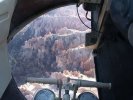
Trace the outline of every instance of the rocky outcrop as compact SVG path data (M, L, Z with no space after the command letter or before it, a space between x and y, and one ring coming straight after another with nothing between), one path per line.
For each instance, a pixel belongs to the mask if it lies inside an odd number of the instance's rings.
M8 47L9 45L10 62L12 66L12 72L18 84L20 89L24 95L25 95L28 100L32 100L33 98L34 93L39 89L45 88L54 89L54 93L58 93L56 88L48 85L44 85L35 83L35 84L26 83L26 78L29 77L48 77L64 79L67 77L84 79L85 80L94 80L95 74L92 50L84 46L85 40L85 34L89 32L90 32L80 21L77 16L76 9L73 5L68 7L63 8L55 10L54 10L38 18L34 21L27 25L24 29L19 32L9 44ZM85 21L85 17L83 17L85 14L83 10L84 9L79 8L79 12L83 21L87 22L86 24L90 25L90 21ZM93 90L89 88L80 88L79 91L80 92L91 90ZM94 90L96 94L96 89L94 89Z
M62 73L65 71L64 70L72 72L72 73L79 72L88 76L89 77L93 77L95 76L94 71L94 65L93 61L92 50L85 47L84 46L85 38L85 34L90 31L82 24L81 23L77 16L75 10L77 9L72 6L68 7L55 10L44 15L43 15L32 22L19 32L9 44L9 48L10 60L12 67L12 71L15 78L18 84L19 85L20 85L25 82L26 77L50 77L54 73ZM85 17L83 17L84 13L82 9L80 7L79 12L82 18L85 22ZM90 22L86 20L86 24L90 24Z
M84 47L85 31L82 31L70 30L66 28L60 30L63 32L66 33L70 32L68 33L70 34L56 34L48 33L48 34L44 36L34 37L25 42L25 43L22 47L21 51L19 52L19 56L20 55L15 64L20 67L18 68L21 69L21 71L16 71L17 68L14 68L14 73L15 71L17 75L15 75L16 77L25 76L25 78L29 76L42 77L50 77L51 73L56 72L63 72L64 70L75 71L79 71L84 74L88 75L90 77L94 77L94 66L92 54L92 50L89 49Z

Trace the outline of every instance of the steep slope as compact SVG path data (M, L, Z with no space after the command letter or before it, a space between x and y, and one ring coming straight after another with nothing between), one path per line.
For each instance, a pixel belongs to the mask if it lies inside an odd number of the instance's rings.
M29 84L29 83L25 84L26 78L29 77L47 77L60 78L71 77L85 79L90 79L90 78L94 80L95 74L94 64L93 59L92 50L87 48L84 46L85 40L85 34L89 32L90 32L80 21L76 13L76 9L74 6L72 6L67 7L54 10L38 18L29 24L19 32L9 44L9 48L10 60L12 67L12 72L16 81L20 87L21 91L25 94L24 95L30 96L34 94L31 92L39 89L40 85ZM80 8L79 12L84 22L87 19L84 17L85 13L84 10ZM34 89L30 91L29 90L31 86L35 87L35 90ZM90 26L90 22L86 21L88 25ZM26 89L25 87L30 87ZM59 77L54 77L57 76ZM85 89L80 89L83 90ZM32 99L27 99L30 100Z

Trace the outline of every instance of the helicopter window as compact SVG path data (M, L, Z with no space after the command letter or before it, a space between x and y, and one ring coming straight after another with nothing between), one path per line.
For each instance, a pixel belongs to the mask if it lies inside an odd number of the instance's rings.
M19 88L24 95L25 95L28 100L31 100L33 97L35 92L41 89L46 88L47 88L55 92L56 96L58 94L57 89L54 85L34 83L25 83L27 77L35 77L40 78L40 77L61 79L65 79L66 77L70 77L76 79L92 80L94 81L96 80L95 75L95 66L93 60L92 49L87 48L84 46L85 42L85 35L86 33L91 31L91 30L84 26L79 19L76 11L76 7L72 5L73 6L62 7L51 11L39 17L25 27L19 32L18 33L8 45L9 49L10 58L10 62L12 66L12 72L15 79ZM82 9L84 8L80 7L79 12L80 16L85 23L89 26L91 26L91 22L86 19L86 12ZM98 95L97 90L98 89L90 88L80 88L78 92L78 94L89 91L93 92ZM92 17L90 13L88 13L88 17Z

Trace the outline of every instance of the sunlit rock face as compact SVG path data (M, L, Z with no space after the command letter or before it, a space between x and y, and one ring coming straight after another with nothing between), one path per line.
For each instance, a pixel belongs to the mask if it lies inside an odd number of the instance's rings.
M43 38L42 36L33 38L26 41L24 46L22 46L21 53L22 51L21 56L22 58L21 63L25 63L27 64L25 68L33 68L37 69L36 68L40 69L39 73L41 72L43 74L39 74L40 75L49 77L49 73L57 71L58 72L62 72L63 70L80 71L86 74L89 74L91 78L92 76L93 78L94 74L90 72L90 73L86 71L90 71L93 67L94 69L93 61L92 63L93 59L91 57L91 50L88 50L90 49L84 47L84 43L85 33L87 32L76 31L78 32L70 31L69 29L69 34L65 34L61 35L57 34L53 34L49 33L47 36L46 34ZM37 77L39 77L38 75L37 73L33 74ZM32 75L32 73L28 74L29 72L26 71L28 75ZM63 31L65 32L64 33L68 30L67 29ZM48 73L43 72L41 71L45 71ZM32 61L32 63L28 63Z
M71 77L84 79L89 80L90 78L94 80L95 76L94 65L93 59L92 50L84 46L85 40L85 34L91 31L86 28L80 21L77 15L75 6L68 6L70 7L59 8L61 9L54 10L38 18L29 24L15 36L13 40L9 43L9 48L10 60L12 67L12 72L16 80L16 81L20 87L19 87L26 97L30 99L27 100L31 100L33 99L33 95L38 89L46 87L46 85L44 85L25 83L27 77L45 77L60 78L62 79L67 77ZM90 22L86 21L84 9L79 8L79 12L81 17L86 24L90 26ZM52 86L48 86L49 89ZM85 89L81 89L82 92ZM53 90L56 91L58 90Z

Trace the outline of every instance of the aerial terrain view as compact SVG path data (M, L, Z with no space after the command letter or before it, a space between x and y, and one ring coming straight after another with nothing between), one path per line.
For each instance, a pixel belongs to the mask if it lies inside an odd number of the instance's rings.
M58 90L56 86L52 85L26 82L27 77L34 77L41 78L45 77L47 78L66 79L64 78L70 77L75 79L79 79L90 80L95 81L95 65L93 61L93 58L92 49L85 47L85 34L91 31L84 26L79 19L77 15L76 8L75 6L69 6L65 7L62 7L51 11L39 17L33 21L21 30L8 45L9 49L10 61L12 69L12 73L16 81L19 88L28 100L33 100L35 93L39 90L43 88L48 88L55 92L57 96L58 92ZM91 26L91 22L87 21L86 22L85 13L82 7L78 9L81 17L83 21L85 21L88 26ZM94 92L97 96L97 90L94 88L80 88L78 92L80 93L85 91L89 91ZM91 14L89 12L88 17L91 17Z

